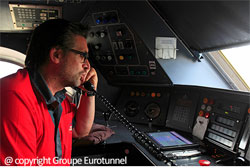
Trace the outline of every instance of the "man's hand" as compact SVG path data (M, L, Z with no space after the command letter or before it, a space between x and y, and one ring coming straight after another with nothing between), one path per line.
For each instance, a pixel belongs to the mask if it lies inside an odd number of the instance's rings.
M94 85L94 87L95 91L97 88L98 81L98 77L96 71L93 67L91 67L89 62L87 59L86 63L88 67L88 71L86 77L85 75L85 79L83 83L82 84L87 81L92 82L90 83ZM81 89L84 89L82 88L84 87L80 86Z

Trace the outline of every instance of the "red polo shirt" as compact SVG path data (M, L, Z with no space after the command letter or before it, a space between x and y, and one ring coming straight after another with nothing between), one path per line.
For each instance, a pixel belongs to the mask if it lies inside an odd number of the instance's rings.
M21 69L17 73L1 79L0 88L0 97L1 101L0 104L1 108L0 115L0 159L0 165L69 165L71 156L72 144L72 122L76 109L75 105L70 103L67 98L61 104L63 109L59 125L59 129L62 148L62 160L57 160L55 156L55 126L50 115L45 101L43 97L31 83L27 69ZM8 161L10 156L14 161ZM6 162L11 162L10 164Z

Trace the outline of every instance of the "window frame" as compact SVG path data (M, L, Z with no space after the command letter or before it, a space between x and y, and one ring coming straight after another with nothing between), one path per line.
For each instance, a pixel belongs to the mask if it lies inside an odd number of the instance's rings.
M208 58L208 59L212 64L218 71L229 85L231 86L233 90L243 91L250 92L250 88L249 87L242 77L240 75L235 69L229 61L221 51L219 50L220 51L215 51L204 53L202 54Z

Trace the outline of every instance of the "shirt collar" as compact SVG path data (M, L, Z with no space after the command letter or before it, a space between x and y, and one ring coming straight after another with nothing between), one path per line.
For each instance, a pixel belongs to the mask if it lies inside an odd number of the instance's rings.
M51 104L56 101L60 102L61 103L65 98L66 89L63 89L55 93L55 96L53 96L46 83L46 82L41 74L37 71L29 71L29 74L32 82L38 91L41 93L45 100L47 105L50 104Z

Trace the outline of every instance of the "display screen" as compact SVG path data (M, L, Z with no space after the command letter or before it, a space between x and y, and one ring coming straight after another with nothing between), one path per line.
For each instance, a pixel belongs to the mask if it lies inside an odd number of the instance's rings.
M194 145L193 143L179 134L173 131L168 131L166 132L155 132L147 133L148 136L153 140L162 148L171 147L169 148L176 147L183 147L187 146Z

